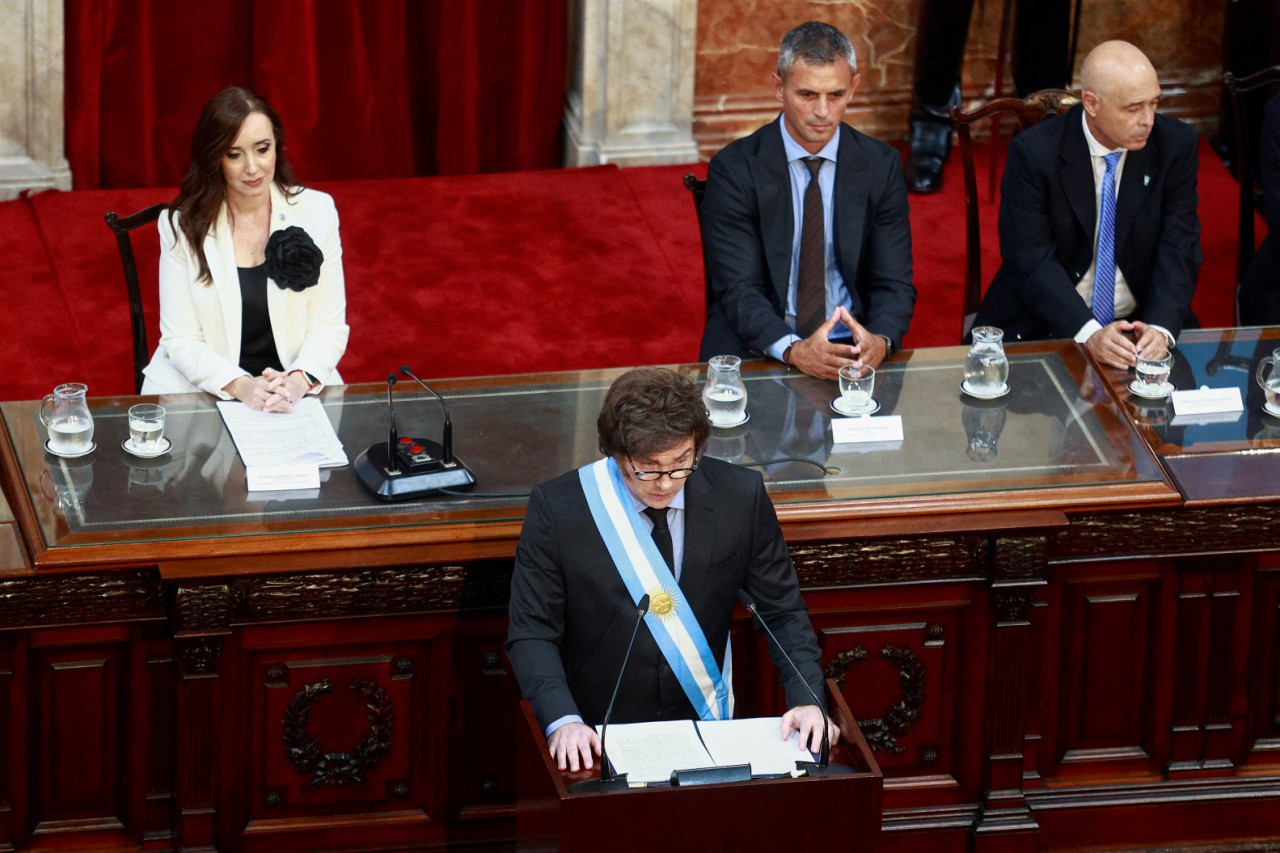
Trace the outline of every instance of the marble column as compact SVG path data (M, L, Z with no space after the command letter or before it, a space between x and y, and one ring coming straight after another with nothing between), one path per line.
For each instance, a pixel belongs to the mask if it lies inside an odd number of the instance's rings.
M5 93L0 102L0 200L14 199L25 189L71 189L71 175L64 144L64 32L63 3L49 0L0 0L0 91Z
M615 163L622 166L696 162L698 155L692 132L697 0L571 0L569 10L569 59L566 84L565 137L565 165L576 166Z

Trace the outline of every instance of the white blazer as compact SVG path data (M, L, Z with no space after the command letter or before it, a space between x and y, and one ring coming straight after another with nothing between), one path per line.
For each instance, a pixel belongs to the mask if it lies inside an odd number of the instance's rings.
M246 373L238 364L242 332L242 302L233 242L225 202L204 241L204 252L213 282L198 281L199 264L166 210L159 218L160 256L159 282L161 338L151 361L144 370L143 394L182 393L202 390L228 400L223 387ZM317 284L300 292L284 289L269 279L267 290L268 314L280 361L285 370L301 369L319 380L321 385L342 383L335 367L345 350L350 330L345 321L345 290L338 216L331 196L308 188L289 199L272 183L270 231L300 225L325 255Z

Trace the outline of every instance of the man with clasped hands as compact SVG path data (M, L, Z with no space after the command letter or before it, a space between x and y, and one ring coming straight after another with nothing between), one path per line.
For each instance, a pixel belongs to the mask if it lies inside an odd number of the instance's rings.
M699 388L688 378L665 368L641 367L620 376L607 392L597 423L602 459L537 486L531 496L517 549L511 589L507 651L515 675L548 739L548 748L561 770L590 769L602 746L593 725L601 723L621 670L621 682L611 721L630 722L672 719L724 719L732 716L733 692L729 629L739 590L747 591L817 697L824 696L819 650L787 548L760 473L701 455L711 429ZM782 719L781 737L798 730L801 744L818 751L825 718L800 680L771 642L769 652L780 672L789 710ZM647 593L651 602L625 670L622 664L636 623L639 602ZM831 726L829 738L835 744L839 731Z
M1005 339L1075 338L1101 363L1122 369L1135 367L1138 353L1159 359L1184 327L1195 322L1190 307L1201 260L1196 188L1198 135L1187 124L1155 113L1162 93L1153 66L1137 47L1122 41L1107 41L1092 50L1081 67L1082 103L1061 116L1051 116L1012 141L1002 182L999 228L1002 263L977 313L975 326L996 326L1005 330Z
M701 214L703 248L712 295L701 345L701 361L722 353L748 357L764 353L818 378L835 379L843 364L877 366L900 345L909 325L915 300L907 197L899 153L889 145L861 134L841 121L860 80L853 47L838 29L822 22L807 22L788 32L782 41L772 88L783 109L780 118L724 148L711 160Z

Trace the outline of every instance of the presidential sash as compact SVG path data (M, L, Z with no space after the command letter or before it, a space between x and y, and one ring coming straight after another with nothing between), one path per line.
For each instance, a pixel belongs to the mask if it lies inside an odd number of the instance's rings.
M731 646L726 642L723 674L717 665L704 634L674 577L632 504L630 494L615 461L610 457L579 468L579 476L592 516L618 571L636 605L646 593L650 595L650 608L645 620L662 653L701 719L731 719L733 707Z

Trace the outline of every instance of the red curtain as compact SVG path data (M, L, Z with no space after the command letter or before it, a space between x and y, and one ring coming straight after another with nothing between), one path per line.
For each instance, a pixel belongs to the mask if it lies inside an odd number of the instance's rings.
M65 0L67 149L76 189L178 185L188 163L190 133L203 102L227 85L247 86L262 95L282 116L288 154L303 182L551 168L559 164L567 43L566 0L224 0L188 3L165 0Z

